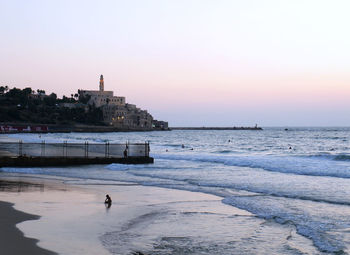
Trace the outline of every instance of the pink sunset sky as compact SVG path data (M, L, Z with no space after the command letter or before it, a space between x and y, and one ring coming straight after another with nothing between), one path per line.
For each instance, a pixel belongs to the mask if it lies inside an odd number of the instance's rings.
M241 0L193 0L63 1L38 1L0 0L0 86L24 88L43 89L48 93L54 92L61 96L76 93L78 89L98 89L99 75L103 74L105 78L105 89L114 91L116 96L126 96L126 101L148 110L155 118L169 121L169 126L241 126L258 124L262 126L350 126L350 49L349 16L350 1L298 0Z

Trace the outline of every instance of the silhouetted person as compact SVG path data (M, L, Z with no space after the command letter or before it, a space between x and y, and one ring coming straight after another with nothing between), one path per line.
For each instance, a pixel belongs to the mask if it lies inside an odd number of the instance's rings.
M182 144L182 148L185 148L184 144Z
M124 158L127 158L128 154L127 156L128 152L127 154L127 149L125 149L123 155L124 153Z
M109 209L110 205L111 207L112 201L111 197L107 194L106 196L105 203L108 207Z

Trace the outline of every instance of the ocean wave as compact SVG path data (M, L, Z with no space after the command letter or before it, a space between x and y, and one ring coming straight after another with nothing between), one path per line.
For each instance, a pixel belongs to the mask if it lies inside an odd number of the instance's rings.
M0 172L13 173L33 174L42 174L44 172L43 169L39 168L30 168L6 167L2 167L1 169L0 167Z
M164 144L160 146L163 147L168 147L181 148L182 146L182 144Z
M51 134L40 134L30 133L26 134L22 133L18 133L14 134L9 134L8 137L15 140L22 141L25 143L42 143L40 142L44 141L47 143L64 143L62 142L67 141L70 143L81 143L81 139L80 138L62 137L54 137L48 136Z
M235 152L231 150L221 150L213 152L214 153L227 154Z
M318 249L323 252L328 252L334 254L344 254L344 237L342 233L337 233L329 234L328 232L334 229L345 229L349 227L349 217L341 217L334 220L335 215L328 215L327 211L324 212L315 210L320 205L315 202L308 202L308 207L305 206L305 202L299 203L295 200L281 200L269 197L253 196L246 197L242 196L231 196L223 199L223 203L231 205L250 212L262 218L274 220L278 223L282 224L287 223L291 223L296 226L297 232L305 237L310 238ZM335 211L337 209L335 205L334 207Z
M343 161L350 161L350 155L336 155L335 157L334 155L334 160Z
M269 171L302 175L321 176L326 176L344 178L350 178L350 165L346 155L336 157L338 156L329 155L301 157L299 156L284 156L262 155L219 155L195 154L154 154L155 159L177 160L181 160L212 163L243 167L258 168ZM347 160L343 160L345 156ZM323 160L325 159L333 159L331 160Z
M154 165L142 164L123 164L113 163L106 166L105 165L105 169L116 171L123 171L135 169L153 168L155 168L155 166Z
M271 175L266 177L264 173L265 178L270 180L275 185L265 185L265 179L260 175L256 175L257 180L253 182L251 178L248 177L244 178L239 177L240 174L231 174L229 170L225 174L225 179L221 178L215 171L210 176L208 171L202 169L200 175L189 174L184 171L177 173L170 171L164 171L159 168L159 169L148 171L132 171L128 173L141 178L150 178L160 180L179 182L183 183L187 187L194 187L201 188L203 192L210 193L206 190L237 190L246 192L250 194L261 195L267 195L272 197L294 199L324 203L335 205L343 205L350 206L349 194L345 192L337 193L332 193L332 195L328 195L330 189L324 188L328 185L335 186L334 180L319 179L316 181L318 185L312 184L303 187L303 189L295 189L295 186L298 186L300 178L298 178L290 182L284 181L280 181L280 177ZM225 197L231 194L220 191L220 194L214 193L216 195ZM312 192L319 186L325 187L317 192ZM340 184L344 186L347 180L343 180L344 181Z
M321 152L323 153L313 155L301 156L299 157L310 158L315 158L327 160L342 161L350 161L350 155L348 154L333 154L329 152Z
M113 163L113 164L108 165L104 168L115 171L122 171L129 170L130 168L130 166L129 165L121 164L117 164Z

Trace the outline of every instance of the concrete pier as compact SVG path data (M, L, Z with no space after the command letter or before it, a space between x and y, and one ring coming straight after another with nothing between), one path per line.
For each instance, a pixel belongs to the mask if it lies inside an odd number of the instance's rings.
M264 130L260 127L256 126L252 127L171 127L171 130Z
M149 143L131 143L127 142L124 144L96 143L70 143L66 142L60 143L45 143L44 141L41 143L25 143L21 141L17 142L0 142L0 167L30 167L53 166L83 165L90 164L109 164L113 163L128 164L146 164L153 163L154 159L149 156L150 146L149 148Z
M138 157L139 156L134 156L123 158L106 158L98 157L94 158L74 157L32 157L20 156L18 157L0 157L0 167L32 167L55 166L66 166L75 165L98 164L109 164L113 163L126 164L149 164L154 162L154 159L151 157L142 156Z

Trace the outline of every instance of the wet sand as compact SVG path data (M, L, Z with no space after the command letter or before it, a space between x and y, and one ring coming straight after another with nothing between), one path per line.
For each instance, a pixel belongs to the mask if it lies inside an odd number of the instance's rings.
M7 249L5 254L54 254L47 250L62 254L130 254L137 252L148 254L150 249L149 245L158 234L168 232L171 223L171 232L175 235L180 235L185 229L192 228L190 220L197 213L207 215L219 215L227 213L231 215L251 215L243 211L221 203L221 198L201 193L142 186L130 183L107 182L103 185L96 185L94 181L60 178L56 180L48 179L42 176L4 176L0 174L0 200L14 202L16 211L14 210L10 203L2 202L0 209L6 220L1 221L0 229L4 229L3 225L12 230L13 235L6 235L7 231L1 231L3 236L6 236ZM113 202L110 208L105 206L104 201L106 193L111 195ZM181 226L178 221L177 216L187 218L185 226ZM168 223L168 217L176 217ZM21 253L18 249L24 249L26 253ZM29 238L24 237L22 232L24 232ZM20 211L31 213L26 214ZM159 225L154 223L159 221Z
M31 220L36 220L40 218L35 215L28 214L14 209L13 204L6 202L0 202L0 240L1 254L12 254L45 255L50 255L55 253L49 251L41 248L35 244L39 241L32 238L27 238L15 225L21 222Z
M267 221L258 218L248 212L223 204L220 197L202 193L143 186L131 183L109 182L56 177L4 174L0 173L0 200L14 202L16 213L9 203L0 203L0 209L6 220L1 221L0 229L8 228L14 234L6 235L7 231L1 231L7 243L6 254L52 254L49 250L59 254L97 254L101 255L108 254L274 254L283 254L279 252L286 246L300 250L309 245L310 241L296 234L294 227L287 224L282 227L272 221ZM111 195L113 201L110 209L104 205L105 194ZM264 242L266 252L256 252L255 247L259 247ZM15 250L24 247L25 253ZM39 218L32 215L40 215L40 220L30 220ZM26 233L24 238L20 231ZM318 254L313 251L308 254ZM36 239L39 240L36 247Z
M25 221L36 220L40 218L39 216L25 213L14 209L13 207L14 203L0 201L0 245L2 254L44 254L42 255L50 254L56 254L49 251L41 248L37 246L38 239L25 237L23 233L16 227L17 224ZM14 181L0 180L0 192L19 192L27 190L33 188L40 189L40 185L28 183L20 181Z

